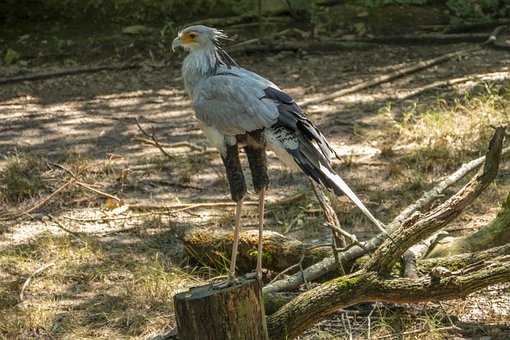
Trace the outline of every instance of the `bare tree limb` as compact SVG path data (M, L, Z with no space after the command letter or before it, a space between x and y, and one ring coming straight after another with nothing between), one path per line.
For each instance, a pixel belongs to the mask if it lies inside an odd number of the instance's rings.
M317 97L302 101L299 104L304 107L321 103L325 101L331 100L369 88L399 78L448 61L454 58L456 58L481 49L477 46L466 49L449 53L427 60L418 62L410 66L401 68L391 72L360 83L351 87L342 89L329 94L317 96Z
M114 71L127 70L140 68L143 66L140 64L127 64L129 65L100 66L94 67L90 67L78 68L60 71L37 74L7 78L0 78L0 85L10 84L27 81L43 80L60 77L80 74L101 72L102 71Z
M495 258L491 261L482 262L479 266L453 272L448 277L434 278L427 276L417 279L400 278L396 279L385 279L373 272L360 271L347 276L340 277L329 281L300 295L271 315L267 319L270 338L276 340L293 338L297 336L316 322L338 309L365 302L415 303L427 301L452 299L462 297L493 284L510 281L510 256Z
M394 242L386 240L374 253L366 267L368 271L373 271L383 274L388 274L395 263L409 248L421 240L430 236L454 219L470 204L474 201L493 180L496 176L501 158L502 145L505 137L505 128L498 126L490 142L483 171L471 180L453 196L439 206L423 215L418 217L416 221L408 222L403 223L400 227L390 233Z
M394 222L401 223L415 212L425 207L443 194L445 190L462 179L470 172L480 167L486 161L486 156L482 156L467 163L464 163L461 167L438 183L430 190L426 192L414 203L405 208L394 220ZM510 152L510 147L502 149L501 155L504 156Z
M485 156L465 164L455 172L437 185L431 190L426 193L417 201L421 203L414 203L403 210L392 222L388 224L387 229L390 232L407 221L410 223L419 216L412 216L417 210L427 205L440 195L447 188L465 176L466 174L480 166L485 160ZM313 281L327 274L335 271L337 267L334 257L328 257L305 269L302 274L295 274L281 280L266 285L263 289L264 294L273 292L293 290L299 287L303 282L303 278L309 281ZM349 267L350 263L360 257L374 250L384 241L384 235L378 235L365 243L365 249L355 246L339 254L339 258L344 268ZM504 154L510 153L510 148L504 148Z

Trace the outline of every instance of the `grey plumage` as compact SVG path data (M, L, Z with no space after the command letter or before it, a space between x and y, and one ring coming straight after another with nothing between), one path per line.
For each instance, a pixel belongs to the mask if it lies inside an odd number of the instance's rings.
M304 113L291 97L270 81L252 72L238 66L225 50L221 49L220 40L226 37L221 31L204 26L191 26L182 31L172 46L182 46L190 52L184 61L182 70L185 86L192 100L193 107L206 135L213 145L219 148L224 158L229 145L238 144L240 137L255 131L262 131L265 141L285 163L292 167L298 167L310 178L338 195L344 193L380 228L380 223L370 212L332 168L331 161L336 155L334 150L323 135Z

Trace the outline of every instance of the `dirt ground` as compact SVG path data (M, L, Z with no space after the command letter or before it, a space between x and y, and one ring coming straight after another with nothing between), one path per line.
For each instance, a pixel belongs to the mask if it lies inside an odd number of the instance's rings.
M6 168L12 156L29 154L49 162L67 165L97 189L121 197L123 205L140 205L230 201L220 156L213 152L204 153L185 146L166 149L174 158L170 161L153 146L139 141L143 137L136 125L136 118L163 143L188 142L205 148L206 142L198 127L180 78L180 61L184 55L167 55L155 68L149 64L136 70L108 71L0 86L0 170ZM467 97L480 82L466 81L457 86L439 87L402 100L408 94L436 81L462 77L486 75L484 85L490 88L508 86L510 58L508 52L486 49L373 88L307 108L307 112L331 142L343 159L335 164L337 170L381 220L388 221L440 178L456 169L462 162L480 155L479 149L466 146L457 158L431 156L421 163L406 160L418 147L396 131L409 112L422 113L432 106ZM183 255L178 238L188 227L231 228L232 209L198 209L166 215L132 214L114 206L102 196L85 190L55 199L32 216L0 227L0 249L5 257L54 236L68 235L49 215L65 224L71 231L96 239L110 260L130 254L134 257L144 256L144 245L150 244L150 253L168 257L170 265L189 274L172 288L170 295L208 277L203 268L195 272ZM260 54L237 57L240 64L271 79L300 102L386 73L396 68L463 48L467 45L413 46L381 46L376 48L324 53L296 53ZM77 309L89 314L102 302L100 289L111 292L113 288L101 279L97 286L81 287L52 287L54 313L43 330L28 326L19 330L0 329L5 337L41 337L58 338L89 337L140 338L162 334L174 327L171 315L153 324L147 319L138 327L122 325L105 314L104 319L83 321L77 334L71 316ZM507 286L496 286L463 300L410 307L376 305L379 315L413 313L417 324L431 323L440 328L449 323L445 315L451 316L456 324L478 329L477 335L490 335L496 338L508 331L510 316L510 294ZM310 242L319 242L330 237L320 226L323 217L310 211L317 207L307 182L301 175L289 173L270 153L271 187L267 198L271 203L304 191L307 197L289 208L298 218L276 207L267 214L267 228ZM509 167L506 161L496 183L451 227L459 233L471 230L493 218L499 209L494 202L503 200L510 187ZM338 315L320 324L302 337L308 339L343 338L356 333L357 328L366 328L367 317L358 321L355 311L339 311ZM19 291L27 276L49 260L59 261L63 253L48 260L44 252L8 270L13 262L2 262L0 278L10 288L3 293ZM347 200L341 198L335 207L346 228L364 239L376 231ZM26 72L35 73L66 68L65 62L35 58L28 66L11 66L0 69L0 79ZM68 174L51 165L46 165L49 187L55 189ZM2 211L28 207L48 193L17 203L0 201ZM402 333L393 320L383 325L380 317L378 327L389 334ZM256 224L255 210L249 208L244 217L246 228ZM39 301L40 288L35 287L28 299ZM430 337L418 331L400 338ZM12 300L2 312L22 307ZM99 58L86 65L80 64L72 66L91 66L108 60ZM52 275L57 267L44 275Z

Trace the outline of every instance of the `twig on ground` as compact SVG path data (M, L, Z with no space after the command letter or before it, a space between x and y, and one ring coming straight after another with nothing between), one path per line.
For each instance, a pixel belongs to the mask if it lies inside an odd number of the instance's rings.
M135 137L134 140L151 145L156 146L159 144L161 147L168 148L172 148L187 147L194 151L199 151L201 152L208 151L212 153L216 153L220 152L218 150L214 148L208 149L206 147L202 147L196 144L189 142L184 141L182 142L170 143L172 144L166 143L160 143L162 142L155 143L154 140L140 137Z
M153 212L137 214L131 214L124 216L117 216L113 217L103 216L95 218L76 218L69 216L67 216L63 215L62 218L73 221L78 222L86 223L87 222L92 222L105 221L103 222L112 221L140 218L149 216L160 215L171 214L174 212L168 211L155 211Z
M192 203L188 203L169 205L145 204L133 205L129 205L129 209L134 211L153 210L174 210L171 212L180 212L192 209L222 208L225 207L235 207L237 203L229 201L225 201L221 202L210 202ZM287 204L292 203L304 197L304 193L300 193L295 195L281 199L282 200L270 201L268 202L268 206L273 205ZM242 206L258 206L258 201L244 201Z
M50 194L37 202L33 206L27 210L19 212L13 212L12 214L8 214L1 217L0 216L0 220L5 220L16 219L24 215L28 215L33 212L40 208L46 204L54 197L65 190L77 181L74 179L72 179L62 185Z
M302 101L299 104L304 107L321 103L328 100L333 100L346 95L350 94L384 83L400 78L448 61L454 58L459 57L474 51L480 50L479 46L449 53L427 60L418 62L410 66L401 68L391 72L360 83L351 87L342 89L329 94L321 95L317 97Z
M143 204L135 205L129 205L129 209L134 211L155 210L170 210L173 212L179 212L192 209L205 208L214 208L233 207L237 206L235 202L205 202L203 203L177 204L171 205L152 205L148 204L144 205ZM247 201L243 202L243 206L258 206L258 201Z
M171 155L161 146L159 142L156 138L154 134L155 133L150 134L142 128L141 124L140 126L139 118L136 118L135 122L138 128L143 135L151 139L156 147L170 160L175 160L175 157Z
M90 186L90 185L80 181L76 181L75 183L80 186L99 195L115 200L118 202L121 202L121 199L114 195L109 194L100 190L94 188Z
M35 276L41 273L47 269L55 265L55 262L51 262L51 263L46 264L41 267L31 274L25 281L20 291L19 298L19 299L21 303L24 299L24 295L25 291Z
M53 215L49 214L47 215L49 218L49 219L56 224L58 228L70 234L78 239L83 242L84 242L81 237L83 236L82 233L76 232L69 229L61 222L55 217Z
M69 174L74 180L75 178L75 184L84 188L99 195L115 200L118 202L121 202L121 199L116 196L91 187L89 184L82 182L76 174L69 169L60 164L51 162L47 163L51 165L59 168L63 170Z
M0 78L0 85L10 84L27 81L43 80L60 77L88 73L94 73L104 71L117 71L135 69L143 67L141 64L129 64L127 65L99 66L95 67L87 67L71 69L60 71L29 75L10 78Z
M333 225L329 223L325 223L325 227L326 226L336 232L349 239L351 243L360 247L365 250L367 250L367 249L363 243L359 241L355 235L347 232L341 228ZM348 247L349 246L344 246L344 249Z

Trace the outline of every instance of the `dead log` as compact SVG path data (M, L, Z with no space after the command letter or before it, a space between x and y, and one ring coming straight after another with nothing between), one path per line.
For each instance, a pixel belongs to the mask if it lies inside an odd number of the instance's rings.
M289 339L297 336L317 321L322 319L337 309L360 303L377 301L396 303L413 303L448 299L462 297L476 290L498 283L510 282L510 255L500 256L483 261L478 261L453 272L447 268L433 267L427 275L416 279L392 277L392 268L397 261L410 247L433 234L455 218L490 184L497 174L505 132L505 128L499 127L496 131L490 143L483 170L453 196L442 204L426 213L413 215L399 226L392 228L391 237L386 239L377 248L368 261L359 271L329 281L300 295L288 303L268 318L268 328L271 339Z
M401 225L419 210L429 205L443 194L445 190L466 176L469 172L478 168L485 162L487 156L484 156L464 164L456 171L441 181L432 189L424 193L417 201L406 208L389 224L387 229L390 231ZM336 271L338 265L334 257L329 256L314 264L300 272L275 282L266 285L263 289L264 294L293 290L299 287L305 281L314 281L328 274ZM383 235L379 235L366 242L365 249L355 246L339 254L338 258L344 268L350 268L352 262L377 248L381 244L384 239ZM510 148L504 148L501 153L502 155L510 152Z
M463 297L475 291L494 284L510 281L510 257L506 256L479 263L476 267L468 268L451 273L447 276L439 278L428 276L417 279L400 278L394 279L386 279L373 272L361 271L347 276L343 276L329 281L300 295L269 317L267 319L270 338L275 340L284 339L292 339L300 334L312 325L340 308L344 308L356 304L367 302L415 303L427 301L439 301Z
M280 272L295 264L303 257L302 265L308 266L319 261L325 257L331 255L330 248L326 248L308 247L298 240L292 239L276 232L265 230L263 236L263 266L273 271ZM228 261L232 247L233 237L232 232L228 230L206 229L194 229L184 235L182 239L186 253L192 259L198 263L215 268L225 268L225 261ZM237 261L237 268L239 272L244 273L253 271L256 265L256 255L258 240L258 230L247 230L240 233L239 250Z
M436 243L433 237L412 247L414 258L414 270L416 275L410 275L404 271L404 277L417 278L419 273L425 274L435 267L444 267L454 271L477 262L489 260L498 256L510 255L510 242L501 240L497 237L492 237L493 242L483 242L484 249L465 251L458 254L447 253L432 257L428 254L425 259L426 252L431 245ZM217 247L212 251L217 253L213 256L203 256L212 248L201 246L200 238L209 239L208 230L194 230L194 243L199 243L200 258L194 258L204 265L221 268L220 263L214 261L230 257L230 248ZM287 246L286 257L291 260L287 263L289 267L298 262L304 248L308 249L312 252L317 249L306 247L299 241L274 233L277 237L268 236L275 244L279 238L284 243L297 246ZM286 292L280 294L268 292L264 294L266 310L269 314L285 304L296 296ZM510 228L510 224L501 224L500 222L507 219L510 212L510 208L505 208L493 221L468 237L472 239L475 234L485 235L489 233L482 230L487 229L493 229L495 225L504 226L502 233L507 233ZM313 254L314 261L322 260L331 256L330 248L322 248L322 251L318 251ZM221 232L209 242L228 242L229 232ZM271 259L280 256L280 249L276 247L270 247L266 256ZM278 268L272 267L276 262L265 263L265 268L274 271L282 271L281 262ZM367 261L363 258L358 260L356 270ZM450 242L441 243L441 249L448 249ZM246 231L255 239L257 230ZM247 271L252 270L254 267L248 267ZM251 260L253 266L256 260ZM255 243L252 248L256 249Z
M442 204L428 212L413 219L412 217L391 232L391 239L387 239L374 253L371 259L367 264L367 269L378 273L382 275L389 274L394 265L408 249L422 240L428 238L441 229L454 219L485 190L497 175L501 158L502 147L505 136L505 128L498 126L491 140L483 169L462 188L454 195Z
M188 291L175 295L174 300L179 339L210 340L268 339L263 302L259 282L255 279L239 278L239 282L225 288L220 288L208 285L192 288Z
M490 248L503 245L510 243L510 195L509 195L503 208L498 214L498 216L488 225L468 235L460 237L447 239L447 242L438 242L429 252L427 257L431 258L448 256L465 253L476 252Z

